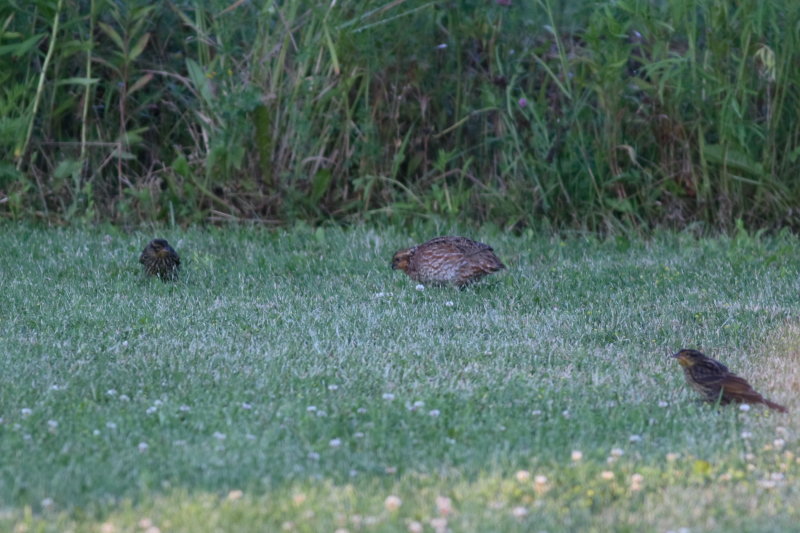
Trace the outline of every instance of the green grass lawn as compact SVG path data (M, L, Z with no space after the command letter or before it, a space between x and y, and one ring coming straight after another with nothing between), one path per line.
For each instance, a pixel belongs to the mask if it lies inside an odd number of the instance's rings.
M492 244L509 269L465 290L446 288L416 290L414 282L388 266L393 251L437 234L433 231L410 235L397 230L171 230L160 232L181 254L184 271L175 285L142 278L137 254L155 233L33 229L6 224L0 228L0 327L0 531L170 532L175 531L662 531L790 531L800 520L800 472L796 391L800 385L800 256L796 237L699 239L666 233L648 241L504 235L490 231L466 234ZM696 347L721 360L769 397L790 407L789 415L698 405L670 354L683 347Z

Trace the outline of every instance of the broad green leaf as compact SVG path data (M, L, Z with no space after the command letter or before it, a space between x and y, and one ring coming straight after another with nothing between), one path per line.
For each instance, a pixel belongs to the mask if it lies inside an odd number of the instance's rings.
M132 48L129 54L129 60L133 61L143 52L149 41L151 34L148 32L141 36Z
M103 22L98 22L98 25L103 32L118 46L119 50L125 50L124 41L116 30L108 24Z

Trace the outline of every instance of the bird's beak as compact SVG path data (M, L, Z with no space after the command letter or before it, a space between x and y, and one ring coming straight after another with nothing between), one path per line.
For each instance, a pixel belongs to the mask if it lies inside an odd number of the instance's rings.
M680 352L678 352L673 354L669 357L672 358L680 358Z

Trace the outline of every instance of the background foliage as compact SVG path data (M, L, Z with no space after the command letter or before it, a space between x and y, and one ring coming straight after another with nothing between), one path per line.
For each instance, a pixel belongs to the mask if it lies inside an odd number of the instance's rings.
M177 0L162 2L95 0L9 0L0 7L0 216L61 222L86 221L191 223L251 219L271 224L299 218L310 221L405 220L422 215L490 222L506 227L549 226L609 231L620 227L695 226L729 229L738 218L748 225L798 227L800 152L798 110L800 4L792 0L573 1L406 0L353 2Z

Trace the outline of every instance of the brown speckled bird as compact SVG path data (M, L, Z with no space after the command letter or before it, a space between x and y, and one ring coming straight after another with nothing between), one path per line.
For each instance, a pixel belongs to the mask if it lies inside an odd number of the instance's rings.
M144 266L145 274L152 276L157 276L163 281L176 281L180 267L180 259L178 255L165 239L157 239L153 240L145 247L140 256L139 261Z
M453 236L438 237L416 246L398 251L394 254L391 265L393 269L403 270L411 279L424 284L450 284L462 287L492 273L505 268L505 266L495 254L490 246L463 237Z
M682 349L671 357L677 358L680 365L682 366L687 383L702 396L703 400L710 402L718 402L722 404L734 403L763 404L772 409L782 412L788 412L785 407L767 399L753 389L751 385L744 379L730 372L724 364L696 350Z

